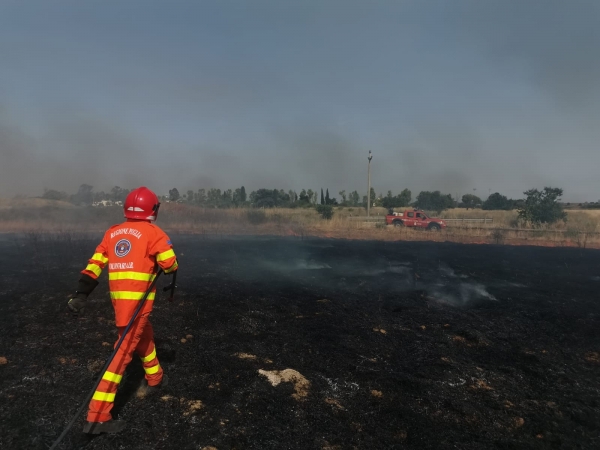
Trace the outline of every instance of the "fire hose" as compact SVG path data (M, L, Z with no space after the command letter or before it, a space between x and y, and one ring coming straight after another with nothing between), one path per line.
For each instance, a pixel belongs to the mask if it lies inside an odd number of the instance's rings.
M101 371L99 376L95 383L93 388L84 401L76 413L60 435L52 445L49 450L52 450L56 448L72 427L77 419L89 403L102 379L102 378L115 356L123 341L144 305L149 295L154 288L158 279L163 272L163 270L159 269L153 281L143 295L138 306L134 312L132 317L114 348L114 349ZM169 302L173 302L176 285L177 270L173 274L173 278L171 284L162 289L165 292L170 290Z

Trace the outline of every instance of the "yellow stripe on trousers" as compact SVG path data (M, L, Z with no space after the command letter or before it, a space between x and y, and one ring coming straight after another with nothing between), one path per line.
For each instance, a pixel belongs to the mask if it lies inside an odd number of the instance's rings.
M152 352L147 356L145 357L141 357L141 361L145 363L148 362L149 362L156 358L156 348L154 348Z
M161 367L160 364L158 364L149 368L144 367L146 374L151 375L155 374L156 373L160 370Z
M92 398L93 400L107 402L114 402L115 397L115 393L100 392L102 391L95 391L95 392Z
M142 299L144 292L128 291L111 291L110 293L111 299L116 300L127 300L138 301ZM151 292L146 299L150 301L155 299L155 293Z
M101 379L111 382L119 384L120 383L122 379L122 375L117 374L112 372L106 371Z

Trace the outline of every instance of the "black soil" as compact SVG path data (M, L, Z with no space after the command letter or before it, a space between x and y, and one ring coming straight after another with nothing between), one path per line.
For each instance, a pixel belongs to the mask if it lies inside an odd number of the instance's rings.
M153 321L159 357L171 384L162 392L141 398L135 395L144 375L138 360L131 364L117 397L115 415L128 421L128 429L119 435L90 438L82 434L83 415L59 448L112 449L224 449L561 448L600 448L600 252L595 250L324 240L274 239L196 239L175 235L173 240L180 259L179 289L175 303L167 303L164 293L156 300ZM66 300L75 287L79 272L94 249L96 241L66 235L43 238L33 235L25 237L5 236L0 243L0 358L0 395L0 449L46 449L55 440L92 387L116 337L105 277L92 296L84 318L74 319L65 312ZM274 386L259 371L293 369L308 381L306 392L288 381Z

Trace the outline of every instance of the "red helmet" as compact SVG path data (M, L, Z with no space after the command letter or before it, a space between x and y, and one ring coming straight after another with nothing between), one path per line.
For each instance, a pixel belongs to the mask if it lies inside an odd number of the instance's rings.
M124 206L124 216L128 219L137 219L151 221L155 221L157 217L160 204L158 198L154 192L145 187L140 187L131 191L126 198Z

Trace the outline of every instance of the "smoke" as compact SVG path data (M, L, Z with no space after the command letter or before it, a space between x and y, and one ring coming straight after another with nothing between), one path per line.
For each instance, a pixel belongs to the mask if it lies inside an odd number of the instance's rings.
M597 111L600 94L600 35L598 31L600 12L600 4L594 1L580 0L566 2L558 0L542 1L537 0L524 2L516 0L462 3L462 7L448 9L464 32L464 40L481 46L485 53L499 63L497 67L506 76L519 72L525 75L533 85L539 87L560 107L569 112L587 112L590 108Z
M271 273L274 279L293 283L308 277L312 286L324 289L335 286L338 291L352 293L362 289L373 289L384 288L388 293L392 292L400 298L415 292L424 292L428 300L455 307L467 307L477 302L497 300L483 284L469 279L468 275L455 273L453 269L443 262L439 262L437 266L415 269L412 263L407 261L389 261L384 258L366 261L360 259L359 254L354 258L333 259L327 256L327 249L308 250L304 248L299 248L291 255L271 255L270 259L255 258L250 265L257 269L256 276L265 278L265 273ZM506 286L506 282L500 280L490 283L497 287ZM251 272L245 272L244 276L253 276Z
M464 1L450 2L305 2L302 7L265 2L251 8L243 4L154 5L142 8L139 3L90 5L81 7L14 4L0 18L0 86L0 195L39 195L45 187L73 192L84 182L104 191L116 185L129 189L144 183L163 194L169 189L234 188L328 189L333 197L340 190L366 192L366 155L373 149L372 183L378 194L410 188L415 196L421 190L440 190L455 196L474 192L483 198L491 191L518 198L528 188L554 184L565 189L565 201L595 200L600 183L593 169L600 163L598 117L600 110L600 3L592 1ZM52 21L39 22L48 14Z
M142 141L126 131L101 120L93 118L75 118L57 121L45 132L36 137L26 133L19 126L9 123L4 116L0 114L0 151L2 155L0 170L2 193L9 194L41 194L44 188L64 190L75 193L79 185L85 183L108 189L113 186L135 186L150 182L158 162L144 155Z

